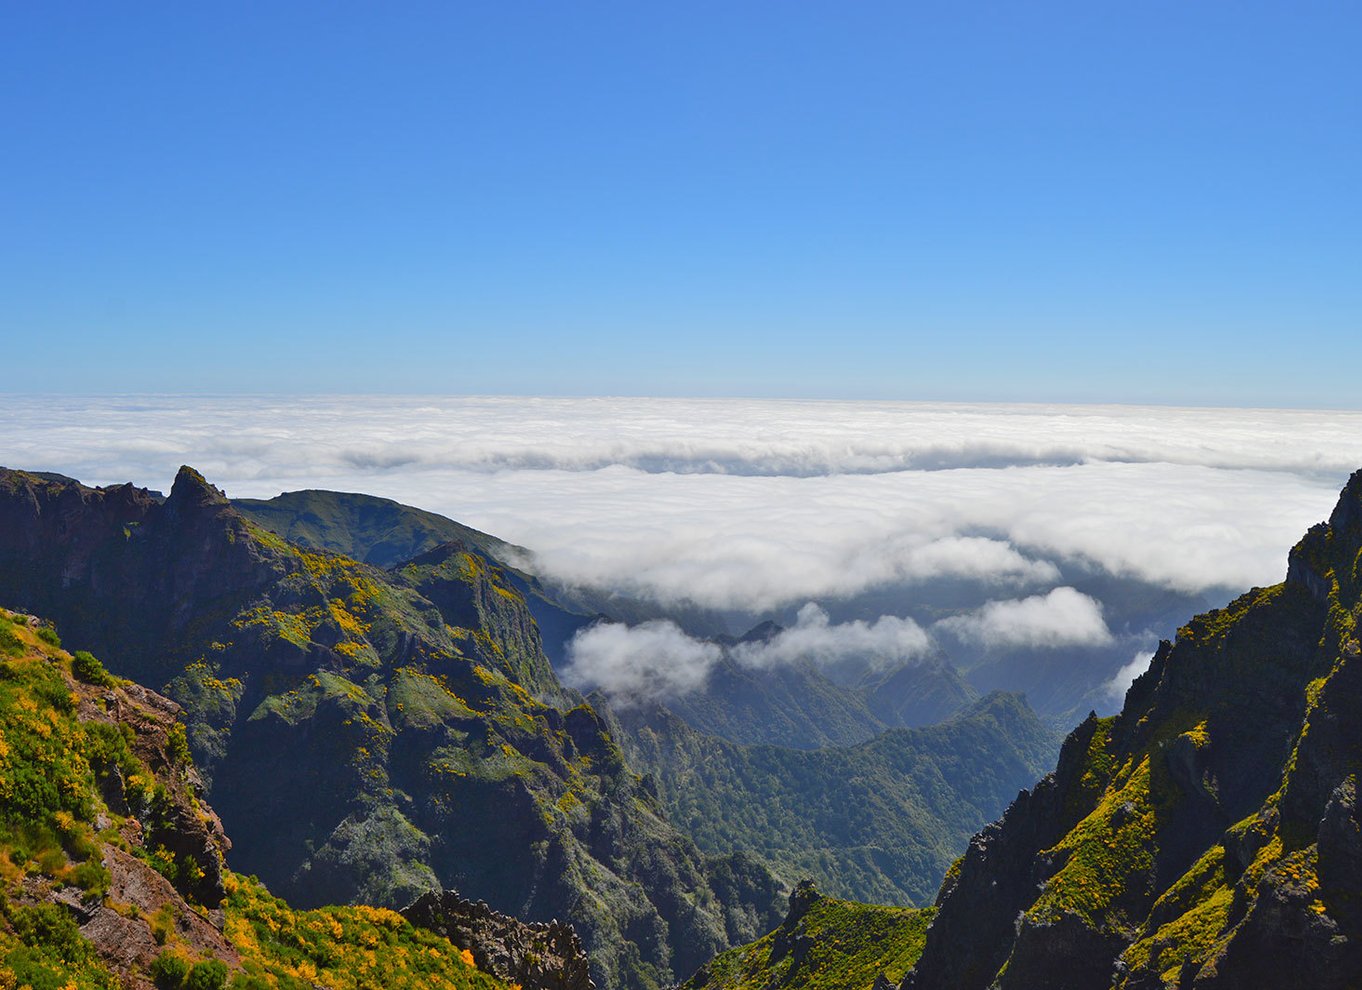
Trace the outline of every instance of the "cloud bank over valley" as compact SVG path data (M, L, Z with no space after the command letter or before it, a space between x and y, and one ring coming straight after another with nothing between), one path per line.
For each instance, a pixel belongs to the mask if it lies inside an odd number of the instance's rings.
M165 489L180 463L190 463L234 497L266 497L303 487L361 491L436 511L530 549L536 570L565 585L604 589L670 608L697 608L782 621L790 631L761 647L771 657L836 651L832 637L871 653L889 643L907 655L933 638L973 651L1083 647L1125 651L1101 676L1104 684L1135 652L1126 641L1142 611L1121 600L1126 586L1223 599L1232 591L1280 580L1290 544L1331 509L1340 483L1362 462L1362 415L1356 412L729 400L358 397L32 397L0 396L8 431L0 455L6 465L69 474L91 485L124 482ZM636 689L649 692L650 677L671 691L712 657L664 625L621 632L604 627L578 648L578 670L618 671L623 653L646 648L660 660ZM967 587L969 594L942 597L941 588ZM800 613L807 602L825 611Z

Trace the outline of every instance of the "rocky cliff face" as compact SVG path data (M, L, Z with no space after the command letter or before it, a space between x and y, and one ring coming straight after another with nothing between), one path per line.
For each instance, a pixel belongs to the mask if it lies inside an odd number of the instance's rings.
M53 617L69 638L89 645L115 672L161 687L184 708L189 742L233 841L233 866L258 875L296 904L363 902L397 907L447 886L529 919L570 918L585 935L599 982L611 986L663 985L735 941L753 937L771 923L770 880L751 862L711 863L669 825L660 806L631 771L603 723L588 705L571 708L542 651L523 597L493 562L468 547L442 547L389 572L332 554L305 550L244 519L196 472L184 467L165 501L129 486L102 489L11 471L0 472L0 599Z
M1340 989L1362 984L1362 838L1356 806L1357 771L1362 764L1362 665L1356 628L1362 609L1362 477L1352 477L1328 523L1313 528L1291 553L1287 580L1188 622L1129 690L1122 713L1110 719L1089 718L1066 740L1057 770L1014 803L1002 819L976 836L943 884L925 952L903 989L1010 987L1105 988L1309 986Z
M427 893L401 912L412 923L444 936L454 945L471 953L479 969L528 990L595 990L595 983L590 979L588 959L581 941L571 926L556 920L546 923L526 923L493 910L484 902L467 901L451 890L438 893Z

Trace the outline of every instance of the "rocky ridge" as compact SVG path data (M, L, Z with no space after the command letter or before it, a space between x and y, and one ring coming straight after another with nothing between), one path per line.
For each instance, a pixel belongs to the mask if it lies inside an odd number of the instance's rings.
M1362 610L1362 476L1361 471L1349 480L1329 521L1313 528L1291 552L1285 582L1249 592L1223 609L1196 617L1160 647L1149 668L1130 688L1119 716L1088 719L1066 739L1056 771L1019 797L1002 819L978 834L942 884L925 951L901 990L1050 987L1075 990L1300 986L1342 990L1362 984L1362 835L1356 801L1358 767L1362 765L1362 657L1356 629Z

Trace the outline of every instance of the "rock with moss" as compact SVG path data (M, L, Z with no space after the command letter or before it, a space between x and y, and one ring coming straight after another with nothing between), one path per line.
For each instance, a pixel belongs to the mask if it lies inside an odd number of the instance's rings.
M401 912L412 923L440 934L460 949L471 952L478 968L528 990L596 990L589 972L589 961L581 940L571 926L556 919L547 923L527 923L493 910L485 903L465 900L452 891L425 894Z
M1050 987L1078 990L1292 986L1344 989L1362 984L1362 836L1355 801L1357 767L1362 766L1362 658L1356 631L1362 597L1362 474L1349 480L1329 521L1312 529L1292 551L1285 583L1251 591L1226 607L1190 620L1130 688L1121 714L1110 719L1090 718L1065 741L1057 770L1016 801L1001 820L977 835L938 893L939 910L922 956L903 990Z

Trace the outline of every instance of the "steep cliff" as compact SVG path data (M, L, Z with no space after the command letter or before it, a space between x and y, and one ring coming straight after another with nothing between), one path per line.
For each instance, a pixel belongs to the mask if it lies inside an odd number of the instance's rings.
M1160 649L1113 719L1088 719L1065 741L1057 770L1014 803L1001 820L980 833L948 875L938 896L939 910L920 961L902 985L907 990L1001 987L1110 988L1304 986L1341 989L1362 984L1362 837L1356 803L1357 774L1362 762L1362 664L1356 626L1362 610L1362 475L1361 471L1349 481L1329 521L1313 528L1291 552L1285 583L1251 591L1224 609L1196 617Z

